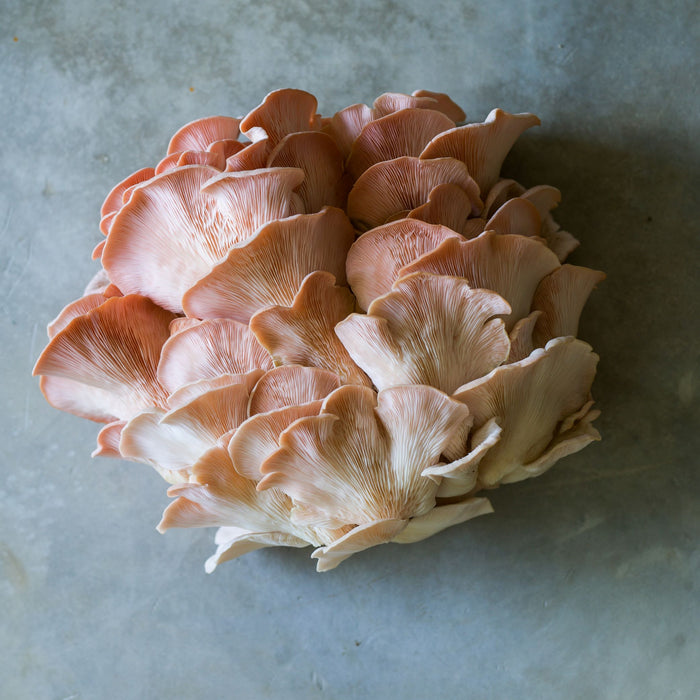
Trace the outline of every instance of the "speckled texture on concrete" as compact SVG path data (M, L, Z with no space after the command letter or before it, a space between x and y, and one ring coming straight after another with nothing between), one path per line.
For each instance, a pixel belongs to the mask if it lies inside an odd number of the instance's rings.
M171 698L632 698L700 698L700 554L699 374L700 104L698 93L700 18L697 2L530 0L494 3L406 0L227 2L0 0L0 125L0 333L3 428L0 504L0 696L9 700ZM174 129L193 118L216 113L243 114L272 89L287 85L314 91L325 115L354 101L370 101L384 90L409 91L421 87L448 92L477 120L494 107L538 113L544 126L521 139L505 168L525 184L551 183L565 193L557 218L584 243L570 260L607 271L609 279L592 295L580 332L603 357L593 391L604 413L597 423L605 440L562 462L546 476L493 492L495 512L411 547L387 546L360 554L329 574L317 575L306 550L262 550L205 575L201 564L213 549L210 531L154 531L167 498L162 480L143 466L90 458L97 427L46 406L29 371L45 341L44 325L81 290L95 267L88 254L98 240L98 207L111 185L140 166L156 162Z

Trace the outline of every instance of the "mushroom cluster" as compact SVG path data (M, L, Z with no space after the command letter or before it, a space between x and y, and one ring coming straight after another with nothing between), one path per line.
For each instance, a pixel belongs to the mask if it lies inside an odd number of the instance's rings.
M94 454L149 464L169 483L172 500L157 527L217 527L216 548L205 569L263 546L313 546L318 571L330 570L354 553L385 542L411 543L492 510L484 490L542 474L559 459L598 439L590 391L598 359L589 345L576 338L580 312L603 273L563 262L579 242L557 225L551 214L561 194L546 184L530 188L500 176L502 162L521 132L539 123L536 116L493 110L483 123L465 123L465 113L447 95L426 91L382 94L371 107L356 103L328 118L318 115L315 96L297 89L273 91L244 118L210 117L187 124L172 137L165 158L118 183L103 203L100 228L104 236L92 254L102 265L81 298L68 305L48 327L49 342L34 368L50 405L102 424Z

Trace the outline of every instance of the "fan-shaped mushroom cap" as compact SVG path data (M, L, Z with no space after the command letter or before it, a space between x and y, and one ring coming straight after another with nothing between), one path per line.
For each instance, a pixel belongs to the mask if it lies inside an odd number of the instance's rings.
M339 377L332 372L314 367L307 367L295 365L288 365L275 368L267 372L260 378L251 394L249 409L250 415L268 412L276 409L299 405L325 398L330 393L341 385Z
M406 95L408 94L387 92L376 98L373 104L373 113L374 119L378 119L404 109L435 109L437 104L437 100L430 96Z
M468 281L471 287L489 289L498 293L510 304L512 312L506 319L506 330L510 331L516 322L529 313L535 290L541 279L560 266L556 255L536 239L511 235L499 235L491 231L486 231L475 239L462 241L452 238L445 239L434 251L428 253L402 269L401 276L416 272L429 272L435 274L462 277Z
M424 515L410 520L405 528L396 535L391 541L402 544L408 544L420 541L428 538L451 526L463 523L475 517L493 512L493 508L488 498L470 498L457 503L437 506Z
M180 157L180 152L177 152L166 156L159 161L155 168L155 175L159 175L164 173L177 167L177 163Z
M494 417L479 428L471 432L468 443L469 447L465 454L461 451L462 455L445 464L439 464L424 470L422 475L440 480L437 495L438 499L447 499L462 498L474 492L477 488L478 467L485 454L500 440L502 430ZM468 433L472 427L472 416L465 424ZM448 455L446 450L443 454Z
M561 336L576 336L578 332L578 325L581 313L590 294L597 284L604 280L606 275L602 272L583 267L565 264L542 279L536 290L533 300L532 308L542 312L537 321L534 331L534 342L536 346L543 346L549 339Z
M105 425L98 434L97 439L97 448L91 453L91 457L106 457L119 458L122 456L119 449L119 445L122 431L127 421L115 421Z
M279 438L283 431L298 419L318 415L324 402L320 399L313 401L279 408L266 412L253 415L243 423L231 438L228 447L231 458L238 473L257 482L262 478L260 469L264 461L279 448Z
M122 432L120 451L124 457L133 461L143 462L167 471L176 471L189 468L226 433L239 427L248 417L248 405L250 397L250 382L245 382L213 388L196 396L190 402L169 411L152 411L141 413L130 420Z
M492 230L503 235L509 234L530 237L540 236L542 220L536 207L530 202L521 198L513 198L504 203L485 224L485 230Z
M510 199L521 196L526 190L521 184L512 179L507 179L501 178L489 189L488 193L484 199L484 207L482 212L482 216L488 218L494 215L497 210Z
M205 561L205 573L213 573L217 566L221 564L258 549L274 546L283 546L299 548L306 547L310 544L304 540L289 534L278 532L269 532L263 533L246 530L242 528L226 527L220 527L215 538L216 552Z
M299 547L333 540L344 534L346 529L334 530L298 525L289 518L293 504L287 495L275 489L260 493L256 490L255 483L237 473L226 450L218 446L206 452L192 468L192 482L171 487L167 494L178 497L165 511L157 530L163 532L172 527L198 527L223 526L227 529L240 528L234 539L238 541L239 547L234 547L229 537L226 547L217 552L215 562L219 563L261 546L274 546L278 545ZM220 535L216 543L223 544Z
M354 104L336 113L323 128L324 132L329 134L334 139L344 158L347 158L350 152L352 144L362 130L362 128L374 118L373 112L366 104Z
M263 347L269 351L277 363L302 365L322 368L335 373L346 383L370 384L369 379L355 364L334 332L335 325L353 311L356 300L347 288L336 285L334 276L328 272L318 271L312 273L305 278L290 308L279 306L268 307L256 313L250 320L250 327Z
M553 218L550 212L557 206L561 198L561 194L556 188L546 185L539 185L522 192L519 197L530 202L537 208L542 220L541 234L546 240L548 245L558 257L562 263L570 253L578 247L579 241L567 231L563 231Z
M531 203L537 210L543 221L550 211L557 207L561 200L561 192L555 187L548 185L539 185L523 191L517 196Z
M511 344L511 348L508 358L509 363L520 361L528 356L536 346L533 339L533 335L536 323L542 312L537 310L532 312L527 316L517 321L510 332L509 336Z
M455 158L463 162L483 193L487 193L497 181L503 161L517 139L526 129L540 124L540 120L535 115L527 113L519 114L510 114L499 109L491 111L483 123L470 124L452 129L437 136L427 145L420 157L428 159L448 157Z
M213 196L217 203L218 210L233 222L238 235L232 244L243 242L265 224L288 216L297 212L298 205L292 191L303 182L304 172L298 168L285 168L277 167L243 172L224 172L209 180L201 186L203 194Z
M498 294L482 289L472 290L464 279L419 273L401 279L394 283L392 292L376 299L370 305L367 314L352 314L336 326L336 332L353 359L370 377L379 390L406 384L430 385L449 394L462 385L487 373L507 359L510 345L502 320L494 317L510 313L510 307Z
M552 339L544 349L536 350L524 360L497 368L489 374L458 389L453 396L467 405L477 428L494 416L503 430L500 440L484 456L479 465L479 482L486 487L526 478L529 468L539 469L543 464L551 466L551 450L555 450L557 459L564 455L579 450L598 435L591 427L582 438L577 432L569 442L567 435L557 436L557 426L564 420L580 409L587 402L598 358L587 344L571 337Z
M50 340L68 325L73 319L86 314L104 303L108 297L101 293L90 293L72 302L65 307L53 321L48 324L47 329L47 334Z
M358 228L365 230L385 223L393 218L399 212L410 211L425 203L433 189L440 184L456 184L464 190L472 203L472 212L475 216L481 211L482 203L479 198L478 187L472 179L463 163L453 158L441 158L426 160L410 157L402 157L375 164L362 174L350 192L348 199L348 215Z
M347 255L346 268L348 281L356 297L360 308L365 310L374 299L390 291L392 285L400 275L401 269L424 254L433 250L444 240L451 237L462 240L458 233L444 226L430 224L416 219L401 219L372 229L361 236L353 243ZM464 194L462 189L454 186L456 190Z
M454 122L440 112L430 109L407 108L387 114L366 124L352 145L347 163L347 169L353 179L357 179L363 172L376 163L404 156L418 157L431 139L441 132L455 127Z
M324 398L340 386L340 380L335 374L320 369L297 366L283 366L267 372L257 384L251 396L248 409L250 418L242 424L229 441L229 454L238 473L256 481L261 479L260 466L279 446L278 437L291 423L300 418L318 414Z
M177 167L189 165L199 165L212 167L220 171L224 169L226 161L221 152L197 151L185 151L180 154L177 161Z
M202 379L192 382L181 387L168 396L168 406L170 410L181 408L188 404L200 396L210 391L222 388L236 384L244 384L250 394L258 381L265 373L263 369L250 370L252 371L233 374L223 374L213 378Z
M231 117L219 116L214 116L196 120L189 123L180 128L171 139L166 153L170 155L187 151L206 151L212 143L223 140L230 140L235 141L238 137L240 120Z
M430 91L428 90L420 89L413 92L412 96L420 98L430 98L435 101L435 104L431 105L430 109L435 109L443 113L454 122L461 122L467 117L462 108L453 101L449 96L444 93Z
M217 319L203 321L172 336L163 346L158 370L158 378L171 394L184 385L203 379L215 378L221 375L246 373L256 369L270 370L273 366L272 358L259 343L246 325L230 320Z
M137 171L117 184L109 193L105 199L100 210L100 214L103 219L109 215L117 212L123 206L123 197L126 190L136 185L149 180L155 176L155 170L150 167L145 167Z
M377 396L370 388L346 385L336 390L325 399L321 415L297 420L280 435L280 448L263 463L261 470L264 475L257 489L280 487L299 504L294 517L301 521L308 517L319 518L328 526L341 526L348 523L364 524L389 519L403 520L426 513L434 506L437 484L421 475L423 469L437 462L443 449L468 415L467 410L441 392L426 386L397 387L382 392Z
M245 148L246 144L236 140L228 139L220 139L209 144L207 151L223 158L225 164L227 159Z
M350 183L344 172L344 158L332 138L327 134L320 132L301 132L287 135L281 140L270 154L267 167L291 167L301 169L305 174L304 180L298 187L296 191L303 203L303 212L308 213L318 212L324 205L345 209Z
M265 137L269 139L270 146L274 147L285 135L296 132L320 130L320 118L316 115L317 105L317 99L311 94L302 90L290 89L281 89L268 94L260 105L250 112L240 123L241 132L252 141L258 141Z
M107 423L127 419L148 407L166 405L167 393L157 379L156 370L161 349L168 336L168 325L174 316L143 297L130 295L111 298L83 315L73 318L63 329L56 333L37 361L34 370L34 375L42 375L41 387L48 402L55 407L95 421Z
M111 280L126 293L136 292L143 293L170 310L180 311L182 294L222 259L233 245L246 239L260 226L268 221L290 214L291 189L300 182L301 172L295 169L278 169L241 174L235 173L218 174L217 170L203 166L185 166L167 172L138 187L128 204L123 207L113 222L102 259Z
M101 267L94 275L88 283L83 291L83 297L94 294L101 294L106 297L113 296L119 296L122 294L108 294L106 290L112 286L106 271Z
M354 231L344 212L335 208L325 208L317 214L299 215L269 223L244 245L232 248L225 260L195 284L184 296L183 305L188 315L203 318L232 318L246 323L256 311L271 305L291 306L304 278L316 270L328 270L341 282L345 282L345 258L354 238Z
M422 220L429 223L442 225L469 238L479 234L484 230L485 221L478 218L470 219L472 212L472 203L469 197L463 189L457 185L451 184L443 184L436 187L431 191L426 202L408 213L407 218ZM478 231L474 230L474 222L477 222Z
M354 554L372 547L390 542L400 534L407 526L409 520L403 519L384 519L362 524L355 527L346 534L328 545L316 549L311 556L317 560L317 572L323 572L332 570L345 560Z
M226 159L226 172L237 172L262 169L266 169L270 150L270 145L267 138L258 141L242 144L243 148Z

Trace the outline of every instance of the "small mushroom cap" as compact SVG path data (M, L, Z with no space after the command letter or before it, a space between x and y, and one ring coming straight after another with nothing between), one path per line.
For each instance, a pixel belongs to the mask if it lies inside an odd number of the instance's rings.
M244 144L242 149L226 158L226 172L237 172L257 170L266 168L271 148L268 139L266 138L260 140Z
M350 182L345 175L344 160L343 156L331 137L321 132L301 132L287 135L275 147L268 158L267 167L272 168L288 167L301 169L304 173L304 181L295 189L303 204L302 212L309 213L317 212L325 206L345 208Z
M499 235L491 231L486 231L475 239L462 241L449 237L433 250L402 269L401 274L406 275L415 272L429 272L435 274L462 277L474 288L490 289L496 292L510 304L512 311L505 319L507 332L511 330L517 321L529 313L536 288L542 278L560 266L556 255L537 239L511 235Z
M230 320L217 319L203 321L181 331L169 338L163 346L158 369L158 377L161 383L171 394L184 385L203 379L215 378L221 375L246 373L258 369L268 370L273 368L272 358L258 342L246 325Z
M453 158L440 158L425 160L406 156L378 163L366 170L359 178L348 195L348 216L360 230L366 230L383 224L395 217L398 213L415 209L426 202L431 192L436 186L447 183L457 185L463 189L472 203L472 214L477 215L481 210L483 205L479 197L478 187L472 179L463 163Z
M212 143L222 140L231 140L235 141L238 137L240 120L231 117L221 116L213 116L192 121L180 128L171 139L166 153L170 155L187 151L206 151Z
M180 155L177 162L177 167L188 165L200 165L212 167L220 171L224 169L226 162L221 152L197 151L184 151Z
M170 472L189 468L226 433L239 427L248 417L248 406L250 398L250 386L245 382L213 388L196 396L190 402L169 411L152 411L141 413L129 421L122 432L120 447L122 455L128 459L153 465Z
M535 237L540 236L542 220L536 207L530 202L521 198L512 198L502 205L485 224L485 230L492 230L503 235L519 235L527 237Z
M203 318L230 318L247 323L254 313L271 305L291 306L304 278L316 270L327 270L343 283L345 279L345 258L354 238L354 232L348 219L341 210L329 207L316 214L298 215L269 223L244 245L233 247L225 260L197 282L184 296L183 305L188 315Z
M115 421L105 425L100 431L97 437L97 448L92 452L91 457L102 457L121 458L122 456L119 449L119 445L122 431L127 421Z
M517 321L510 332L509 336L511 344L511 349L508 359L508 363L516 362L526 358L536 347L533 337L535 326L542 312L537 310L532 312L527 316Z
M541 311L534 330L534 342L536 346L544 346L547 341L556 337L577 335L580 316L584 306L590 294L597 285L605 279L606 275L602 272L583 267L565 264L542 279L536 290L533 300L533 308Z
M110 192L105 199L100 210L100 214L103 219L109 215L117 212L123 204L123 197L125 192L133 186L149 180L155 176L155 170L150 167L145 167L137 171L117 184Z
M470 219L473 209L471 200L465 191L457 185L449 184L437 185L430 193L426 202L408 213L407 218L417 219L429 223L442 225L469 238L475 237L484 230L485 221L479 218Z
M457 503L438 506L431 510L425 515L411 519L406 526L391 540L396 543L407 544L417 542L428 538L451 526L463 523L475 517L493 512L493 508L487 498L471 498Z
M422 98L426 97L436 101L430 108L435 109L443 113L454 122L460 122L466 119L466 115L462 108L453 101L449 96L444 93L430 91L428 90L420 89L413 92L411 96Z
M317 572L323 572L332 570L345 560L354 554L369 548L389 542L396 538L407 525L409 521L401 519L384 519L358 525L343 536L330 544L317 549L311 554L312 558L317 559Z
M421 155L421 158L430 159L448 157L456 158L465 164L470 174L478 184L481 193L487 193L497 181L504 160L517 139L526 129L540 124L540 120L533 114L510 114L499 109L491 110L484 123L468 124L439 134L428 144Z
M465 403L474 417L474 426L479 427L495 416L503 430L501 438L484 456L479 466L479 482L488 488L512 479L512 475L527 471L528 465L543 459L554 446L560 455L563 449L556 444L557 427L559 423L580 409L588 400L598 358L587 344L571 337L552 339L544 349L536 350L524 360L497 368L489 374L462 387L454 394L455 398ZM577 450L583 446L577 439Z
M440 392L428 386L406 386L393 388L376 394L368 388L348 385L336 390L325 399L321 415L297 420L280 435L280 448L263 463L261 471L265 475L258 485L259 489L280 487L300 505L295 512L296 520L325 518L324 524L338 526L350 523L365 524L378 520L403 519L426 513L435 503L436 483L420 475L423 469L437 462L442 450L468 415L467 409Z
M430 467L423 471L424 476L440 480L437 495L437 499L447 499L462 498L478 490L478 467L485 454L501 439L502 429L495 418L491 418L483 425L470 433L469 438L470 447L466 453L460 452L463 456L455 457L451 462ZM472 427L471 419L466 425L469 431Z
M240 528L228 527L219 527L216 540L217 548L215 554L208 558L205 564L205 573L212 573L221 564L258 549L274 546L305 547L310 544L306 541L288 534L279 532L253 532Z
M232 221L218 212L214 198L201 192L202 185L219 172L214 168L193 165L177 168L155 177L135 190L129 202L124 205L114 220L102 256L103 265L111 280L126 293L139 293L149 297L169 310L180 312L182 294L217 262L241 235Z
M335 284L335 277L328 272L316 271L305 278L290 308L279 306L272 306L257 312L250 320L250 327L262 346L266 348L277 363L302 365L326 369L338 375L344 383L370 384L369 379L353 361L333 330L336 324L350 314L355 306L355 300L348 288Z
M156 369L162 347L168 336L168 327L173 315L140 295L111 298L84 314L75 317L52 338L35 365L34 375L43 375L40 385L48 402L55 407L95 421L108 423L117 420L126 420L145 408L166 405L167 392L157 379Z
M499 178L488 191L488 193L484 199L484 207L482 213L483 217L490 218L501 206L514 197L518 197L526 191L522 185L513 179L503 178Z
M250 112L240 123L241 132L252 141L257 141L267 137L272 148L288 134L296 132L319 130L321 125L316 113L317 107L317 99L311 94L302 90L290 89L284 89L270 92L260 105Z
M454 122L440 112L429 109L420 109L409 108L396 111L366 124L352 145L347 163L347 169L354 181L366 170L374 164L404 156L418 157L431 139L441 132L455 127Z
M345 160L350 152L353 143L362 130L365 125L374 119L374 113L366 104L354 104L336 113L323 128L324 132L329 134L334 140L341 152Z
M433 250L444 240L451 237L461 239L458 233L444 226L430 224L414 219L401 219L372 229L361 236L351 245L346 262L347 278L361 309L365 310L374 299L389 292L393 283L399 278L401 269L424 254ZM458 191L464 193L462 189L455 186Z
M449 394L462 385L487 373L507 359L511 346L502 320L496 317L510 312L510 306L498 294L482 289L474 290L461 278L418 273L401 279L394 283L392 292L376 299L370 304L367 314L352 314L336 326L336 332L353 359L370 377L379 390L405 384L430 385Z
M263 476L260 470L263 463L280 447L279 440L281 434L293 423L301 418L318 415L324 402L320 399L314 401L278 408L267 412L254 414L242 424L230 440L228 447L230 455L237 472L248 478L258 482Z
M339 377L332 372L318 368L293 365L288 365L275 368L267 372L260 378L251 394L249 409L250 415L302 404L323 399L341 385Z

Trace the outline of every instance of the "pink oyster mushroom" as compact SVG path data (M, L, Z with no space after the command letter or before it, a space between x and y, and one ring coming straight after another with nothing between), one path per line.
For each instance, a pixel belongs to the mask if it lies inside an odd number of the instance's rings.
M48 326L49 342L34 368L49 404L101 424L94 455L124 458L153 468L167 481L172 499L157 528L216 527L216 550L205 569L265 546L313 547L318 571L327 571L359 551L386 543L412 543L492 510L484 490L542 474L563 457L601 438L591 422L598 416L590 392L598 358L589 345L576 337L584 303L605 274L564 261L579 242L551 216L562 195L551 185L524 186L500 175L503 161L520 134L540 123L536 116L493 110L483 122L467 123L464 111L445 94L420 89L412 94L384 93L370 106L356 103L327 118L318 113L316 97L298 89L275 90L243 118L213 116L186 124L172 138L161 161L125 177L107 196L100 212L103 237L92 252L100 267L80 298L70 303Z

